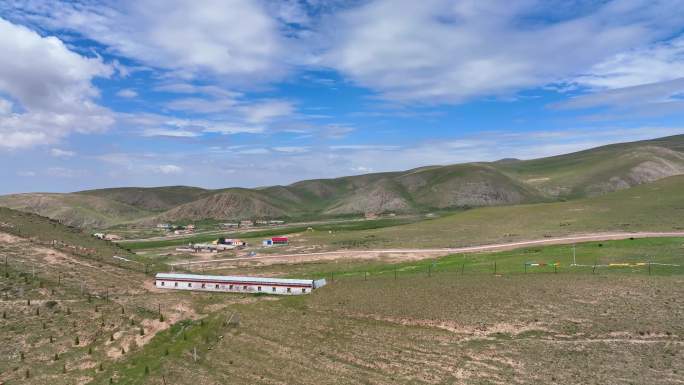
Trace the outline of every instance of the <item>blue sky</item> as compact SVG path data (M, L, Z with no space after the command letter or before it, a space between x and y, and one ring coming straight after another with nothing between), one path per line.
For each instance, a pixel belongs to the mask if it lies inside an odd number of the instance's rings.
M605 144L684 133L684 1L516 1L502 6L500 1L308 0L158 0L116 1L9 0L0 3L0 173L0 193L39 191L59 192L118 186L192 185L212 188L285 184L299 180L412 168L426 165L554 155Z

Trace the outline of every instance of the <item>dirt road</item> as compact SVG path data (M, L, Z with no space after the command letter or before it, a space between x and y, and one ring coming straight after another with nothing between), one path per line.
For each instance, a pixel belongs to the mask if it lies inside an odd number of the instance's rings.
M222 264L233 262L258 261L264 261L281 262L285 261L300 262L328 259L333 259L342 257L347 258L369 259L387 255L396 257L400 259L417 259L450 254L508 250L532 246L562 244L569 244L582 242L615 240L635 238L678 237L684 237L684 232L638 232L636 233L605 233L573 236L494 244L456 248L408 249L345 250L310 253L286 254L248 257L243 257L172 263L169 265L176 266Z

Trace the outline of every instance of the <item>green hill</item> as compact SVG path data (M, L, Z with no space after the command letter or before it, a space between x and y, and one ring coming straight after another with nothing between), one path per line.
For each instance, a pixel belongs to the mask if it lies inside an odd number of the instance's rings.
M29 193L25 194L15 194L0 197L0 205L5 207L37 214L57 220L66 225L92 228L109 227L117 224L134 221L154 214L153 212L132 206L101 196L94 196L77 193L64 194L48 193Z
M424 167L401 172L387 172L337 178L301 181L287 186L273 186L253 189L235 188L212 190L181 186L150 188L117 188L86 191L68 194L22 194L0 197L0 205L48 216L68 224L85 227L107 227L123 223L214 219L219 220L233 220L251 218L315 218L389 212L414 213L464 208L526 204L574 199L597 196L684 173L684 134L660 139L610 145L564 155L532 160L505 159L501 161Z
M599 196L568 201L478 208L458 212L434 219L404 225L361 231L337 231L332 235L325 232L304 233L297 240L299 244L326 246L330 248L392 248L459 247L581 234L589 234L605 232L684 231L684 176L674 176L651 183Z
M112 188L82 191L78 193L110 199L142 210L155 211L162 211L171 209L177 206L204 197L212 192L209 190L195 187L181 186L170 186L166 187L143 188L135 187Z
M684 134L652 140L615 144L564 155L526 161L499 163L496 168L552 197L574 198L598 195L661 179L670 176L684 174Z

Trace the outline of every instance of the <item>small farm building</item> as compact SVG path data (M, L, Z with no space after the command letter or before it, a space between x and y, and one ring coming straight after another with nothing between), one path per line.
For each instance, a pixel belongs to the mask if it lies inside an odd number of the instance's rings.
M273 237L271 239L274 245L287 245L289 241L290 240L286 237Z
M155 280L155 287L162 289L193 290L198 291L221 292L262 293L284 295L298 295L307 294L316 289L326 285L326 279L315 280L305 279L289 279L241 276L222 276L164 273L157 273Z

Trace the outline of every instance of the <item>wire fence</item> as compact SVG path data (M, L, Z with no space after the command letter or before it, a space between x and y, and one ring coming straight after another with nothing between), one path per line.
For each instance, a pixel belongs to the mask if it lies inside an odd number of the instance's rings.
M585 264L562 264L558 262L526 262L518 264L512 264L508 263L503 265L495 261L489 264L478 263L474 264L463 263L459 265L450 264L446 267L441 267L437 264L418 266L398 267L393 269L371 270L339 270L320 274L316 277L324 276L330 282L349 279L366 281L377 278L388 278L397 280L406 277L422 276L427 277L446 275L494 275L498 276L507 275L565 274L586 274L621 273L652 275L668 275L684 273L684 265L671 263L653 262L624 262Z

